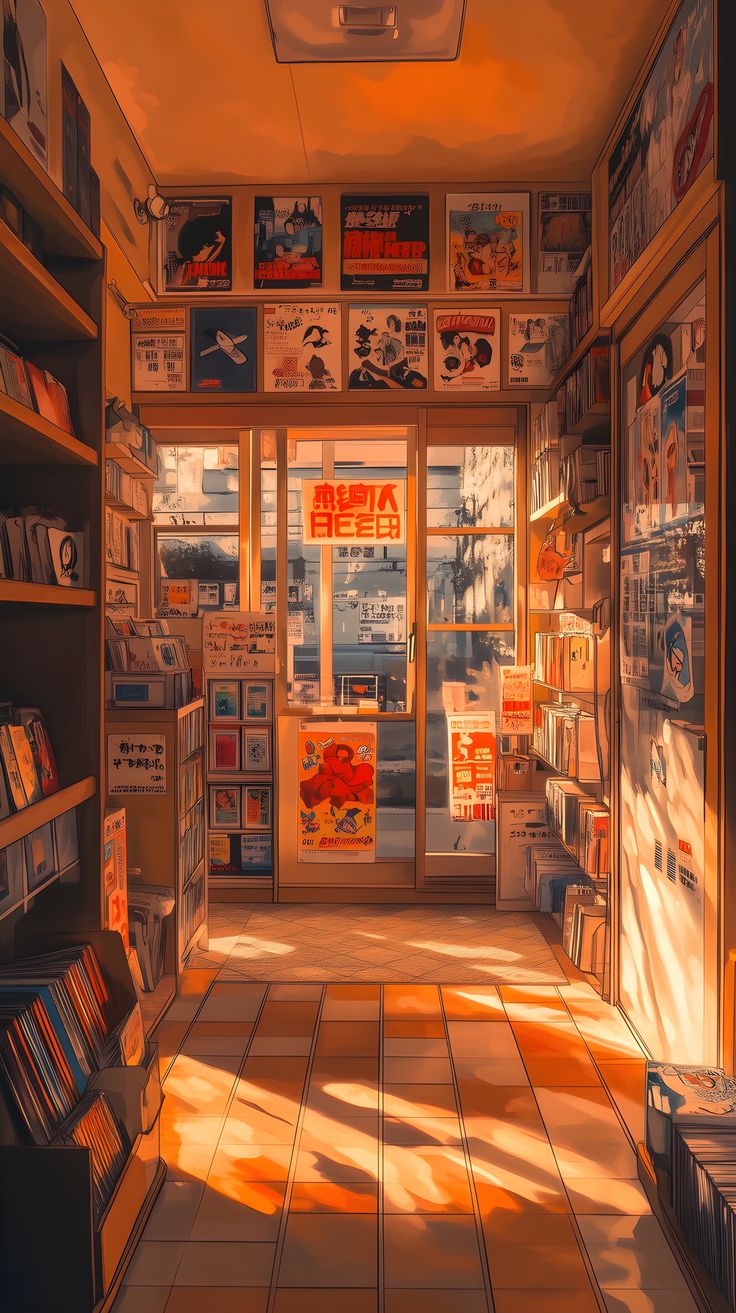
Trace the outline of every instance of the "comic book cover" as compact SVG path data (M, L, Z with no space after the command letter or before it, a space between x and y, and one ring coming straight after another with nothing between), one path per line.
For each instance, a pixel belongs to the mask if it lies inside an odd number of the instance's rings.
M376 196L366 195L342 195L341 200L341 286L343 290L384 291L428 290L429 285L429 197L425 195Z
M3 1L0 17L0 27L2 31L2 79L0 83L0 111L17 134L43 166L47 167L48 122L47 115L47 28L45 12L39 0L16 0L16 4Z
M508 386L549 387L569 353L569 322L566 312L533 316L510 315L508 323Z
M448 195L446 202L448 285L450 291L492 291L517 294L529 291L529 193L465 193Z
M159 286L161 291L230 291L232 287L232 198L171 199L169 212L160 225L161 237L161 263Z
M264 306L263 358L264 362L264 392L291 392L340 390L342 386L341 355L341 309L339 303L317 303L304 305L291 302Z
M428 368L427 335L427 309L423 306L349 306L349 369L348 390L427 389Z
M319 196L256 196L255 201L254 224L254 288L281 290L314 288L322 286L322 202Z
M298 835L299 861L322 859L328 853L339 854L339 859L370 861L375 859L376 831L376 754L377 732L375 723L361 723L358 729L339 722L330 723L302 722L299 728L299 822Z
M253 306L236 308L211 306L194 308L191 312L190 332L191 346L190 390L194 392L252 392L256 390L257 309Z
M553 193L543 192L538 195L538 265L537 292L568 295L573 291L575 273L584 254L591 242L592 193Z
M500 389L500 309L478 309L467 310L434 310L434 386L437 391L494 391Z
M664 522L668 523L687 515L689 511L688 500L688 470L686 425L687 393L686 376L684 372L662 389L660 398L661 406L661 495Z

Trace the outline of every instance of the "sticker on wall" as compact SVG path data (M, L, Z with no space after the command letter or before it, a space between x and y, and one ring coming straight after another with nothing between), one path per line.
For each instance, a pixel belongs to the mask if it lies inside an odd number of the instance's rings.
M508 386L541 387L548 388L569 354L569 325L567 313L535 315L510 315L508 322Z
M255 306L233 308L212 306L191 309L191 340L190 390L194 392L225 393L254 392L256 387L257 311Z
M538 196L538 261L537 292L558 295L569 295L573 290L576 271L584 254L591 242L592 199L590 192L578 193L555 193L541 192Z
M429 197L425 195L342 195L341 200L341 288L350 291L392 291L401 292L427 290L429 286Z
M230 291L232 287L232 198L171 199L167 216L159 225L160 241L160 265L159 288L163 291Z
M376 724L361 724L359 730L341 723L301 722L299 729L298 785L299 789L298 861L320 860L328 853L337 853L342 860L371 861L375 859L376 833L375 781L377 730Z
M448 290L461 292L488 291L519 294L529 291L529 193L462 193L446 195L446 215Z
M339 303L310 304L285 303L264 306L263 371L263 387L266 392L340 391L342 385L341 362L341 316Z
M0 19L3 35L2 76L0 80L0 111L19 137L42 164L47 167L48 110L47 101L47 28L45 12L40 0L16 0L15 4L3 3Z
M478 309L459 311L434 310L434 388L438 391L494 391L500 389L500 309Z
M426 389L428 372L427 322L427 308L422 306L351 306L349 308L349 390Z
M450 819L455 822L487 821L495 819L495 774L496 752L495 713L447 715L448 751L450 770Z
M186 348L186 312L183 307L163 306L137 306L131 325L132 376L133 391L156 391L175 392L185 390Z
M320 287L322 283L322 202L320 196L256 196L255 201L254 226L254 285L255 289L294 290Z

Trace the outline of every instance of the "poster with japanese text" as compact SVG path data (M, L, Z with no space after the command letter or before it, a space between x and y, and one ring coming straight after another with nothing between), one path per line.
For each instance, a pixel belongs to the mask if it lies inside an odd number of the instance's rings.
M395 390L426 389L428 374L428 312L425 306L351 306L349 308L349 390Z
M358 643L370 645L377 644L400 644L406 641L406 601L401 599L382 596L361 598L358 601Z
M256 196L255 201L254 226L254 288L268 290L301 290L320 287L322 283L322 249L323 237L321 196Z
M299 789L298 856L300 861L322 859L327 853L337 853L342 860L375 861L376 831L376 760L377 728L374 722L358 726L342 723L301 722L299 729L298 785Z
M584 254L591 242L592 204L592 193L559 193L541 192L538 196L538 257L537 292L557 295L569 295L573 290L576 271Z
M318 303L308 304L285 303L264 306L263 350L264 362L264 392L336 391L342 388L341 349L341 309L339 303Z
M500 309L478 309L460 311L434 310L434 363L433 382L436 391L495 391L500 389Z
M550 314L528 315L522 316L511 314L508 321L508 386L518 386L548 388L569 355L569 325L567 312Z
M340 480L302 480L303 540L305 545L359 545L363 543L392 545L405 542L406 483L403 479L384 479Z
M275 670L275 646L276 624L273 614L258 612L211 612L205 615L203 631L203 667L210 674L268 671Z
M107 734L107 788L109 796L126 794L143 795L165 794L167 790L166 767L166 744L163 736L145 734L134 729L128 734Z
M160 306L138 306L131 324L132 382L134 391L160 391L173 392L186 390L186 312L184 308Z
M529 291L529 193L462 193L448 195L446 199L446 216L448 287L449 291L521 293Z
M501 666L501 696L502 704L500 733L505 734L523 735L531 734L533 730L532 713L532 666Z
M495 819L495 789L496 735L495 712L480 714L447 714L448 754L450 773L450 819L456 822L486 821Z
M171 199L167 215L159 225L160 252L159 291L230 291L232 287L232 197Z
M341 200L341 288L350 291L410 291L427 290L429 286L429 197L425 195L372 196L368 195L342 195Z

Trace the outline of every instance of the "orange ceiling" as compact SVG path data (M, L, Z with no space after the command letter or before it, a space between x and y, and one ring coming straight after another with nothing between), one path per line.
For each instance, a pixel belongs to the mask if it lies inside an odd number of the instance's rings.
M163 184L287 182L416 182L576 180L587 175L666 9L664 0L469 0L461 58L451 63L280 66L274 59L263 0L125 0L118 4L71 0L109 82L159 182Z

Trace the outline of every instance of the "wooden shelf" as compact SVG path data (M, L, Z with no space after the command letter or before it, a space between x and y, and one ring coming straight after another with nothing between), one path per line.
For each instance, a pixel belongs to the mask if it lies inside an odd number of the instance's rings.
M0 221L0 285L3 289L0 328L11 336L45 340L95 340L98 335L97 326L91 318L20 241L6 224Z
M156 474L134 455L130 447L123 443L106 441L104 450L105 458L115 460L124 471L139 479L155 480Z
M151 515L140 511L134 508L112 494L106 492L106 505L116 510L131 520L142 521L147 521L151 519ZM119 568L127 568L125 567L116 567Z
M610 516L610 498L607 494L586 503L582 503L578 510L568 502L562 503L569 508L568 512L561 512L562 519L558 527L574 533L580 533L598 525Z
M3 392L0 392L0 463L33 464L40 463L98 465L98 456L95 450Z
M42 231L45 251L48 255L97 260L102 259L102 247L100 242L82 220L44 169L6 121L0 117L0 177Z
M538 509L530 513L529 519L531 523L546 519L556 519L558 515L560 508L566 504L561 492Z
M0 604L39 605L47 605L90 608L96 605L97 595L94 591L87 589L1 579L0 584Z
M561 696L566 697L576 698L580 700L594 701L597 697L602 697L606 694L602 691L596 693L595 689L587 691L583 690L563 689L533 677L532 681L534 685L541 687Z
M90 776L57 792L26 808L7 817L0 821L0 849L4 848L38 828L94 796L97 790L97 782L94 776Z
M594 403L573 426L566 426L565 432L569 435L575 435L590 436L603 435L610 432L611 411L610 401Z

